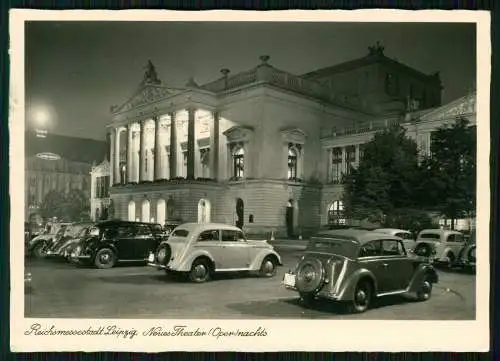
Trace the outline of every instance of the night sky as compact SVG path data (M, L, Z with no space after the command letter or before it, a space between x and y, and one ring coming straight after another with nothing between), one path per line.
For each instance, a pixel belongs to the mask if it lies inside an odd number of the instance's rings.
M191 75L200 84L221 77L220 69L229 68L232 74L258 66L260 55L269 55L271 65L292 73L299 74L365 56L368 47L379 41L384 45L386 55L425 73L440 71L444 87L443 96L444 103L466 94L475 83L476 69L476 37L475 24L422 24L286 23L258 23L116 22L45 22L26 23L26 96L27 126L33 126L33 114L42 111L49 116L47 127L52 133L98 139L105 139L105 126L111 121L110 106L122 104L133 94L142 79L146 63L150 59L156 67L159 76L165 84L174 87L184 86Z

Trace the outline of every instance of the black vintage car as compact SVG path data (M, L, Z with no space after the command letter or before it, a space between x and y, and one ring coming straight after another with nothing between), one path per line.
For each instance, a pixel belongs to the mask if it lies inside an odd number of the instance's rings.
M81 240L80 244L74 248L71 257L74 260L91 262L96 268L105 269L113 267L118 262L135 262L142 261L147 262L150 252L154 252L160 243L165 237L162 227L158 224L114 220L110 221L100 222L90 229L88 235Z

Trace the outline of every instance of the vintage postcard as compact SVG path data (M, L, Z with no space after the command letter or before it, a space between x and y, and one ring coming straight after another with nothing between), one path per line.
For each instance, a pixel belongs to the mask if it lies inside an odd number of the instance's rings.
M240 12L236 11L10 11L10 72L11 342L12 351L332 351L487 351L489 346L489 235L490 13L482 11L397 11L393 10Z

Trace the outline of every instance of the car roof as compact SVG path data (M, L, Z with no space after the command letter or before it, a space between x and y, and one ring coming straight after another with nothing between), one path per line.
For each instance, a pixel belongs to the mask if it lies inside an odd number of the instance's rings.
M391 228L377 228L379 229L374 229L373 232L390 233L411 233L410 231L401 229Z
M402 240L398 237L388 234L382 233L365 230L355 229L343 229L341 230L335 230L323 231L312 237L315 238L330 238L338 240L342 240L354 242L361 244L363 244L374 240L387 239Z
M196 229L201 232L202 231L212 229L218 229L229 230L242 231L241 229L235 226L219 223L201 223L187 222L189 223L184 223L179 225L177 228L182 229L186 229L190 231L196 230Z
M96 226L100 226L98 227L104 226L123 225L139 225L156 226L160 226L159 224L155 223L140 222L130 221L112 220L108 220L110 221L103 221L96 224Z
M421 231L420 230L419 235L424 233L437 234L445 235L448 234L464 234L460 232L453 230L435 229L425 229Z

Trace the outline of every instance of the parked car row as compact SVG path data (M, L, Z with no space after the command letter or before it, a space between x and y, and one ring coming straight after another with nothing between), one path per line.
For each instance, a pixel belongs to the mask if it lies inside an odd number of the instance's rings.
M320 299L334 301L346 304L351 312L365 312L375 298L397 294L407 294L415 296L418 301L427 301L431 296L433 284L438 283L438 275L432 263L433 259L442 259L458 249L447 245L452 242L460 243L458 232L437 230L423 230L415 242L405 235L410 232L402 230L380 229L373 231L357 229L322 230L310 240L301 258L294 268L285 273L282 282L285 288L297 292L306 304ZM90 264L101 269L111 268L120 262L143 262L147 265L166 272L186 274L193 283L207 282L215 273L238 272L253 272L265 277L274 277L278 267L283 265L280 254L266 240L249 240L241 229L229 225L214 223L183 223L166 230L160 224L123 221L116 220L97 223L82 223L66 226L48 241L44 238L47 245L45 255L65 257L74 262ZM475 250L462 248L457 254L457 260L475 253ZM419 251L425 247L432 247L430 252ZM38 249L34 241L33 248Z

